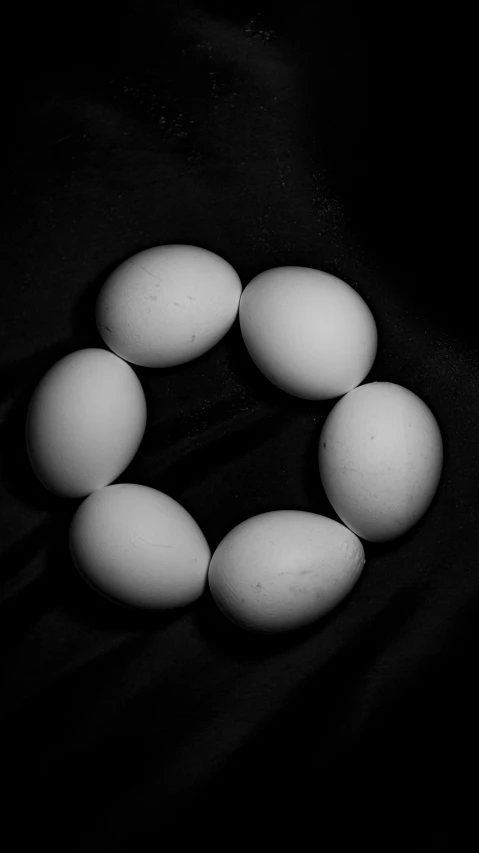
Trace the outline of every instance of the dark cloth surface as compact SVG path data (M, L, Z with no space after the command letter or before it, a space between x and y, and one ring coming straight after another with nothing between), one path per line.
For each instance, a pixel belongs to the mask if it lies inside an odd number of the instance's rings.
M454 166L444 131L444 60L435 37L437 22L408 4L376 15L357 4L229 4L200 2L134 4L126 11L81 5L54 10L13 8L4 21L3 271L0 303L2 776L2 832L14 851L26 840L64 851L191 849L192 843L216 850L244 849L405 850L415 853L473 849L476 835L466 798L477 757L475 678L479 628L478 421L479 361L470 283L450 276L446 249L452 245L446 187ZM379 335L378 357L366 381L393 381L416 392L432 409L442 431L445 455L442 480L433 504L419 524L399 540L379 545L365 543L366 567L351 595L325 619L298 633L268 638L238 630L217 611L208 593L190 607L165 614L132 614L96 596L78 577L68 552L68 526L79 501L56 498L32 474L25 454L24 423L29 397L43 373L62 356L87 346L103 346L92 316L97 293L109 272L136 251L166 243L187 243L213 250L234 265L244 285L262 270L289 264L323 268L355 287L374 313ZM223 340L196 361L163 371L135 367L147 397L148 422L141 448L119 481L144 484L168 493L193 514L214 550L228 530L246 518L273 509L308 510L336 518L320 486L316 452L321 426L334 403L291 398L264 380L246 354L237 322Z

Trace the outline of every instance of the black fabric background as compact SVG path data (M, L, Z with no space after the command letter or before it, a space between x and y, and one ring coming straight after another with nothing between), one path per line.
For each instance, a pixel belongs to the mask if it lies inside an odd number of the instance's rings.
M449 198L460 167L451 85L451 18L408 4L373 12L354 3L292 3L281 12L274 4L197 2L136 3L126 11L76 4L62 10L12 8L3 24L3 254L0 309L2 777L2 833L17 851L26 840L64 851L180 849L202 844L213 850L247 849L398 850L414 853L474 849L477 835L469 802L477 760L478 526L479 364L473 304L474 276L459 274L452 224L464 213ZM140 249L171 242L201 245L228 259L246 284L255 274L274 266L296 264L321 268L344 279L360 293L375 315L379 336L378 357L366 381L387 380L409 387L431 407L443 432L445 455L442 482L429 512L409 534L384 546L365 543L367 565L354 591L333 613L307 630L274 638L252 636L226 622L207 595L190 607L165 614L132 614L99 598L77 576L67 549L68 525L79 502L55 498L36 481L26 459L23 430L28 399L41 376L60 357L84 346L103 346L92 320L96 294L111 269ZM136 368L147 396L148 424L140 451L119 480L156 487L178 500L200 524L213 550L232 526L257 513L282 508L310 510L336 518L321 489L316 461L319 432L333 402L298 401L268 384L247 357L237 323L219 344L194 362L167 371Z

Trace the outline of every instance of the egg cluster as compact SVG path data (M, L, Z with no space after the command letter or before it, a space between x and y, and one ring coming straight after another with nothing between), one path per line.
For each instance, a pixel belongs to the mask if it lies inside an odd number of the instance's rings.
M374 364L378 342L375 320L364 300L346 282L317 269L294 266L273 268L254 277L244 289L237 273L226 260L203 248L185 245L165 245L139 252L120 265L103 284L96 302L96 325L108 349L90 348L77 351L56 362L41 379L30 401L26 425L27 452L35 474L49 491L65 497L84 498L70 522L69 543L73 561L83 579L102 595L122 606L155 609L182 607L198 599L209 585L213 600L225 616L244 629L259 632L280 632L307 625L333 609L350 592L366 564L362 540L378 542L396 538L416 524L430 506L442 475L443 447L439 427L427 404L406 388L386 381L361 385ZM138 451L146 426L146 401L140 381L130 364L158 368L184 364L212 348L229 330L238 316L245 348L266 379L295 397L314 400L339 399L328 415L319 438L318 458L320 481L340 522L312 512L284 510L261 513L239 524L225 536L212 555L205 536L189 512L170 496L140 484L114 484Z

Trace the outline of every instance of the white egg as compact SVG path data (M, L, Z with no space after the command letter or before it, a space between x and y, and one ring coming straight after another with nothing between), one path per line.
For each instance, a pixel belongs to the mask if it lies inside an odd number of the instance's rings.
M306 511L281 510L263 513L246 520L231 530L218 545L210 562L208 581L213 600L228 619L246 630L265 633L282 632L308 625L330 611L344 599L359 578L365 563L364 549L360 540L347 527L329 518Z
M362 382L372 367L377 352L377 329L372 313L360 295L348 284L336 277L319 270L305 267L286 266L271 269L259 274L245 288L240 299L239 318L241 331L246 348L256 365L268 380L291 395L307 399L330 399L344 394Z
M107 279L98 295L96 307L96 323L101 336L110 349L129 363L150 367L169 367L193 360L214 346L228 331L237 317L242 287L239 276L228 262L209 250L189 245L174 244L156 247L139 252L122 263Z
M67 355L54 364L43 376L32 395L26 419L26 436L27 452L34 472L45 487L52 492L64 497L82 497L113 482L129 464L139 448L146 425L146 401L141 384L133 369L124 361L106 349L86 348Z
M443 459L443 446L439 426L430 409L419 397L404 387L390 382L373 382L354 389L343 397L331 410L321 432L319 448L319 468L321 481L329 501L339 517L352 531L365 540L380 542L396 538L412 527L426 512L437 490L441 475Z
M90 495L78 508L71 522L69 534L70 551L75 565L83 579L96 591L113 601L131 607L154 609L167 609L186 606L201 596L207 584L207 572L211 554L205 536L189 512L171 497L153 488L134 484L115 484Z

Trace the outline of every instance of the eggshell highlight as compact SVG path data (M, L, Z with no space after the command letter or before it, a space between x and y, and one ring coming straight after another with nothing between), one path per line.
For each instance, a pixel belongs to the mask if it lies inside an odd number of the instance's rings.
M46 372L35 389L28 408L26 423L26 441L28 458L37 477L48 490L62 497L82 497L113 482L131 462L139 447L145 431L147 414L145 397L140 381L131 367L111 352L98 348L87 348L70 354L61 359Z
M297 629L313 622L330 611L342 601L358 580L365 563L364 549L359 539L345 526L331 519L311 512L288 510L280 510L263 513L246 520L231 530L218 545L211 560L208 575L209 588L216 605L229 620L246 630L262 633L275 633Z
M255 364L268 380L291 395L306 399L329 399L343 395L362 382L369 372L376 356L378 342L376 325L372 313L360 295L349 285L340 279L320 270L305 267L287 266L270 269L256 276L244 289L240 300L239 321L244 343Z
M376 542L391 540L403 534L419 521L433 500L441 477L443 458L443 443L438 423L428 406L415 394L403 386L387 382L374 382L355 388L341 399L330 412L321 431L319 446L319 469L321 481L329 501L339 517L350 529L363 539Z
M210 349L226 334L237 317L242 287L239 276L227 261L209 250L189 245L174 244L150 248L134 255L118 266L105 282L98 296L96 306L96 321L99 332L108 347L119 356L131 363L149 367L170 367L191 361Z
M168 495L149 487L133 484L114 484L89 496L78 508L70 525L69 542L72 559L82 578L95 590L112 601L125 606L148 609L168 609L186 606L201 596L207 584L207 574L211 553L206 539L199 526L188 511Z

